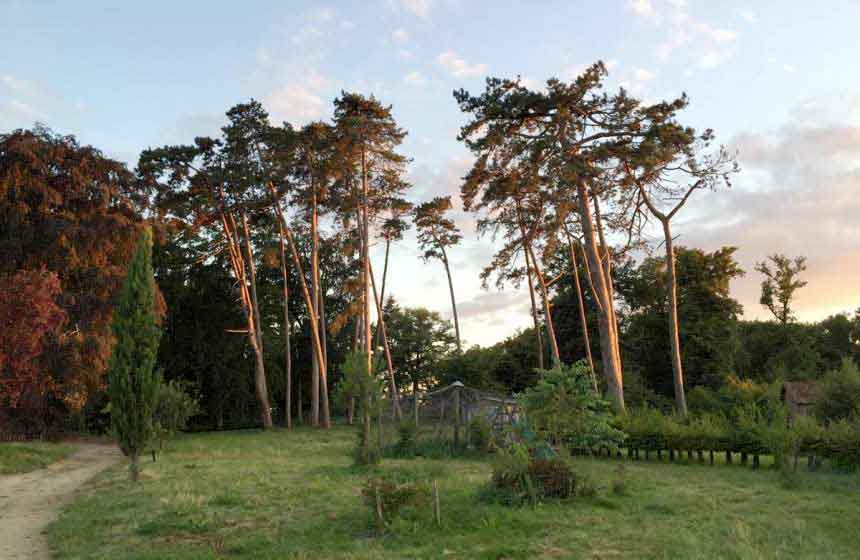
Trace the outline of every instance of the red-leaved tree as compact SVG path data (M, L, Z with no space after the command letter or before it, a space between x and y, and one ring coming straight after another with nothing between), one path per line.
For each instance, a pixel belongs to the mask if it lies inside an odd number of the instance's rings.
M51 341L59 338L67 320L67 313L56 303L61 291L60 280L55 273L42 270L21 270L13 274L0 277L0 405L15 408L21 406L41 406L57 386L45 367L44 358L46 347Z

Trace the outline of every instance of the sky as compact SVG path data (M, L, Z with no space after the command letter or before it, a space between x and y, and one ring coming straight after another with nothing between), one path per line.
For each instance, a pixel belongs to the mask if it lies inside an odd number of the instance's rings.
M408 156L412 200L457 193L471 156L455 138L465 119L451 96L454 89L482 92L485 76L520 77L526 84L539 88L550 76L569 81L591 63L602 59L609 70L608 87L623 87L646 102L673 98L685 91L691 102L681 121L699 129L714 128L718 141L737 151L741 170L730 189L694 197L674 224L677 244L712 250L733 244L746 275L732 284L732 293L743 305L745 318L768 318L758 301L760 278L753 265L775 252L808 257L807 287L799 292L796 311L805 322L860 307L860 95L859 1L850 0L813 3L803 0L742 1L668 0L499 0L227 1L67 2L43 0L0 0L0 132L41 122L134 166L142 148L191 141L195 135L216 135L229 106L253 98L261 101L275 120L299 124L331 117L333 100L344 90L372 94L392 107L396 120L409 134L400 151ZM512 288L483 290L478 275L495 250L492 240L477 238L472 217L455 201L456 221L464 230L464 243L450 254L464 340L469 344L491 344L530 324L528 294ZM426 306L450 318L450 299L442 266L421 261L413 233L392 249L390 292L405 306ZM376 248L373 260L381 262L381 247Z

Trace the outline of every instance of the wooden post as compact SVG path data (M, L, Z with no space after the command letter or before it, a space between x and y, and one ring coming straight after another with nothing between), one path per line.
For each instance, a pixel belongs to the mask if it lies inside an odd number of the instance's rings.
M729 450L727 450L726 453L726 463L730 465L732 464L732 452Z
M434 515L437 526L441 527L441 516L439 494L437 481L438 480L434 479L432 485L433 489L434 511Z
M709 452L710 465L714 465L714 452L715 451L711 450Z
M459 448L460 432L460 387L456 387L454 390L453 404L454 408L454 446L455 450Z
M374 487L376 503L376 507L377 519L380 529L384 526L384 520L382 506L381 498L379 493L379 489L378 485Z

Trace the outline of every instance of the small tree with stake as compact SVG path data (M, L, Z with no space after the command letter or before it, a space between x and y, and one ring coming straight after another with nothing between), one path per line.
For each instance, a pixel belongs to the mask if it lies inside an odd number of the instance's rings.
M155 285L151 261L151 233L145 232L141 237L127 273L117 306L115 307L112 327L115 343L108 373L108 389L111 405L111 424L113 433L123 453L130 458L130 477L133 482L138 480L140 470L139 459L141 453L151 442L154 435L153 418L160 379L155 367L160 331L156 323L155 300Z

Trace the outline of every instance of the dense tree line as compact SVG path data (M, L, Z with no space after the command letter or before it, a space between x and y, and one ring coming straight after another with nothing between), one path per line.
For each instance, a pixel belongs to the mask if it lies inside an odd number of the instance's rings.
M797 323L792 304L804 284L805 259L773 254L754 268L763 277L761 304L773 313L774 322L746 322L728 287L742 272L730 246L711 252L676 245L671 222L697 192L727 187L738 169L733 154L716 144L713 130L697 131L681 123L687 97L648 105L622 90L609 94L604 88L606 69L598 62L570 83L552 79L539 91L518 81L488 78L483 93L454 92L465 122L458 138L476 157L460 188L463 207L477 216L477 233L495 238L497 251L481 273L485 286L527 286L533 326L489 348L466 347L457 311L457 275L449 263L463 236L451 216L451 197L413 201L406 175L409 159L398 151L405 136L390 107L373 97L344 91L332 104L330 119L301 126L273 123L260 103L252 100L230 108L220 135L144 150L134 170L42 127L0 135L0 290L4 296L0 394L7 416L33 417L22 409L29 401L62 417L98 418L105 405L105 370L114 341L109 328L120 285L142 230L152 230L156 308L163 334L156 361L166 379L186 380L200 396L199 428L303 422L326 428L335 414L353 415L357 394L342 400L343 410L330 398L343 377L340 365L357 352L363 361L352 368L383 380L393 416L400 415L400 397L454 380L501 392L519 392L537 382L537 368L586 360L591 385L606 394L618 411L647 400L685 414L689 387L718 388L730 375L760 379L815 377L858 355L860 313L833 316L817 324ZM402 308L390 292L389 251L413 225L424 261L437 261L446 275L451 301L452 322L429 310ZM370 258L374 246L385 247L381 267ZM30 323L16 323L21 308L31 308ZM369 406L360 406L366 435L369 431ZM650 243L650 231L661 231L659 244Z

